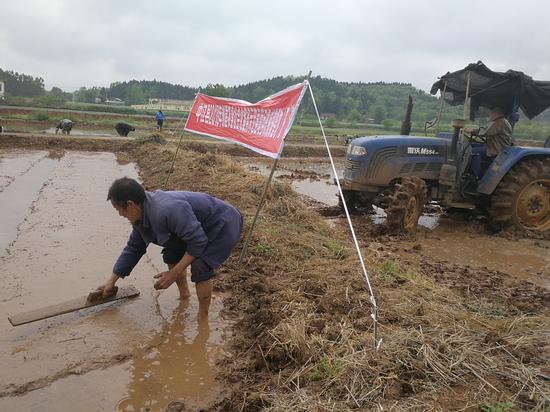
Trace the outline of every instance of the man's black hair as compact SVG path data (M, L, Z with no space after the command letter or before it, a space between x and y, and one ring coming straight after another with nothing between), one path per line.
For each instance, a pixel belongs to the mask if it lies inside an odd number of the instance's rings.
M116 205L120 207L126 208L127 204L130 200L139 205L143 204L145 199L145 189L135 180L127 177L123 177L115 180L112 184L108 192L107 200L111 200Z

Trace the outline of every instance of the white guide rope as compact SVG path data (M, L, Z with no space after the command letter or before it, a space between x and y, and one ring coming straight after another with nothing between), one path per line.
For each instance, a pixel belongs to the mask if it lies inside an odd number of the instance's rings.
M315 110L324 140L331 164L338 190L344 209L354 242L363 272L365 278L367 283L370 295L370 299L372 306L372 311L371 316L373 320L374 330L375 348L378 349L382 343L382 339L378 339L378 308L368 274L364 262L360 248L355 233L349 213L343 194L335 166L324 130L313 93L311 86L308 81L308 85Z

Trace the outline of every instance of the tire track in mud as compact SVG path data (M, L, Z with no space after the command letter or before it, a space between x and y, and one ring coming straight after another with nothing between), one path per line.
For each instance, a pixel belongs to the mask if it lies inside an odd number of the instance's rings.
M535 313L546 314L550 313L550 291L531 282L512 279L509 275L494 269L478 269L467 266L454 264L432 259L432 261L423 261L421 272L456 291L469 300L475 300L481 298L502 305L510 306L524 313Z
M421 242L413 244L405 239L394 241L384 241L385 245L379 244L380 258L397 261L406 268L410 268L424 276L430 278L454 291L464 298L467 304L482 300L496 305L509 314L525 313L550 314L550 290L540 286L530 281L517 278L512 275L494 268L484 267L478 268L470 265L453 263L422 252Z
M527 279L522 278L494 267L488 262L479 267L464 263L457 263L436 256L424 250L422 236L413 234L390 235L386 234L383 226L373 224L368 216L353 216L354 226L362 244L367 249L372 249L367 245L376 243L378 258L398 261L405 267L411 268L421 274L433 279L437 282L450 288L471 302L480 299L493 303L512 312L550 314L550 290ZM471 229L466 222L464 227L455 230L465 232ZM343 221L338 221L341 230L345 230ZM535 239L533 244L543 248L538 243ZM445 236L443 232L438 236Z

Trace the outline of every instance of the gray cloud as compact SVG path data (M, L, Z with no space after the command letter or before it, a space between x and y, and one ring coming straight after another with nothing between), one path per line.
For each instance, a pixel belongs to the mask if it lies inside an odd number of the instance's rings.
M369 0L299 1L280 0L276 2L245 0L223 1L201 0L147 2L124 0L112 1L20 0L2 5L2 24L0 28L0 67L43 77L47 87L58 86L66 90L73 90L81 86L108 86L111 82L134 79L154 79L194 86L216 83L235 85L279 75L312 73L344 81L392 81L409 82L426 91L438 76L481 59L493 70L518 69L538 79L550 80L550 26L546 22L550 9L550 2L545 0L503 1L482 1L388 0L383 2Z

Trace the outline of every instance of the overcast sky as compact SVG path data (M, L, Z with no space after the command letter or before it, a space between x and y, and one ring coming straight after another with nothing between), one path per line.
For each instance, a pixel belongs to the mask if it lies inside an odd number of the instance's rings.
M221 83L227 86L247 83L280 75L300 75L308 72L341 81L390 81L407 82L427 91L437 77L480 60L495 71L520 70L539 80L550 80L550 0L467 0L461 1L429 0L332 0L263 0L181 0L177 1L105 0L5 0L0 7L0 68L43 77L48 90L54 85L70 92L82 86L106 86L115 81L153 79L192 86Z

